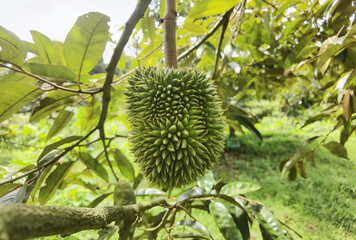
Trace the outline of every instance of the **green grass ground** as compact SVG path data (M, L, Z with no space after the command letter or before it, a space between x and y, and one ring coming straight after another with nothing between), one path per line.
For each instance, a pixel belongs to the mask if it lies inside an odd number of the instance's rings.
M234 152L225 153L225 160L214 170L221 175L230 178L236 178L242 181L250 181L260 184L261 189L246 196L261 202L273 212L281 221L294 229L303 236L303 239L317 240L322 239L356 239L356 151L355 146L356 140L355 133L349 140L346 145L350 159L339 158L332 155L324 147L319 147L315 153L316 167L307 166L307 179L298 176L297 181L291 181L286 178L280 180L279 163L283 160L292 156L303 142L310 137L328 132L332 128L332 123L315 123L304 129L300 129L300 123L294 119L281 116L277 117L265 117L257 127L265 138L262 143L250 133L238 136L241 147ZM254 227L253 239L262 239L256 225ZM329 136L328 140L337 140L339 132L335 132Z

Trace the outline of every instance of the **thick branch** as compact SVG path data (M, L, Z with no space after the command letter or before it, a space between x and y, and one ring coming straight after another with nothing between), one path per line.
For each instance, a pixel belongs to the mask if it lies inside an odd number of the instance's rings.
M215 33L224 22L226 18L229 18L231 13L226 12L222 18L217 22L209 32L209 33L193 46L178 56L178 61L179 61L190 54L192 52L195 50L208 39Z
M163 24L164 44L165 66L165 67L172 68L177 68L177 63L176 42L176 14L177 16L175 0L166 0L166 5L165 14L163 17Z
M142 212L153 207L166 203L166 198L161 197L144 203L123 206L119 206L99 208L82 208L55 206L45 206L18 204L0 204L0 237L5 240L9 239L14 240L19 239L23 239L62 234L71 234L85 230L105 228L109 224L114 221L118 221L130 219L135 219Z

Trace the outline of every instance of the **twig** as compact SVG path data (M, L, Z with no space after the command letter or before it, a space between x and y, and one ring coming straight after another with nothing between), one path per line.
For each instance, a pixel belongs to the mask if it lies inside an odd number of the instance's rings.
M178 56L178 61L179 61L190 54L192 52L195 50L208 39L216 32L223 23L225 20L227 16L226 17L226 12L223 17L218 21L208 33L205 37L204 37L198 42L193 46Z
M86 135L75 143L69 147L65 148L65 150L59 155L52 160L46 163L41 166L34 169L19 176L6 181L0 183L0 186L3 185L14 182L35 172L39 172L40 171L48 166L52 165L54 163L73 149L86 139L93 133L98 129L96 128L94 128Z
M173 210L171 209L167 209L167 210L164 215L160 223L156 226L151 228L141 229L142 230L148 232L153 232L159 229L160 229L167 219L169 215L169 213Z
M29 144L18 143L10 141L5 140L1 140L0 142L2 142L10 144L22 146L30 148L41 149L43 150L45 148L35 146L27 145Z
M278 220L281 224L287 228L292 231L299 237L302 239L303 238L301 234L300 234L295 230L280 220Z
M106 138L102 139L102 141L104 149L105 157L110 168L116 180L118 181L119 179L114 170L110 160L109 157L109 155L107 149L109 147L111 140L108 141L110 142L106 145L105 139Z
M126 138L129 136L117 134L114 136L109 136L104 138L107 140L112 140L116 138ZM101 138L98 138L88 143L84 144L77 145L80 147L85 147L90 145L101 140Z
M238 25L236 31L238 35L241 29L242 21L244 16L246 5L247 0L243 0L243 2L241 6L240 14L238 22Z
M162 47L163 43L164 42L160 42L157 46L148 53L140 58L137 59L138 63L139 62L143 60L151 55L156 51Z
M134 73L138 68L139 70L139 66L136 67L128 72L120 76L117 80L113 81L112 86L115 85L117 85L121 83L123 79L129 76ZM160 48L163 44L163 42L160 43L156 46L158 47L156 47L148 53L140 58L137 59L138 63L139 62L143 60L148 57Z
M181 209L187 213L194 221L198 222L198 221L186 208L179 204L176 206Z
M215 61L213 76L213 80L214 79L217 77L217 71L219 60L222 43L224 39L224 36L227 26L228 25L230 16L233 10L233 8L232 8L224 14L228 15L226 16L228 17L224 18L223 17L224 21L222 24L222 28L217 51Z
M123 79L129 76L135 72L139 67L138 65L137 67L136 67L128 72L120 76L117 80L113 82L113 85L117 85L120 84Z
M275 5L271 3L266 0L263 0L261 1L271 6L277 11L278 11L278 9Z
M100 88L92 90L80 90L82 89L77 90L60 86L47 80L47 79L41 77L26 71L22 68L13 64L13 66L15 66L18 68L14 68L1 63L0 62L0 67L3 67L12 70L12 71L24 74L34 78L38 80L46 83L53 87L52 89L44 89L46 90L40 89L44 91L49 91L53 90L58 89L65 91L72 92L80 94L90 94L92 95L100 92L103 90Z

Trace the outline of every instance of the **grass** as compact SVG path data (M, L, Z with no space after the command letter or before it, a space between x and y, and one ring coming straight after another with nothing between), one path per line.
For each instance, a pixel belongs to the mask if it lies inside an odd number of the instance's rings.
M250 133L238 136L238 140L241 146L237 151L225 153L225 160L214 170L223 177L236 178L242 181L250 181L260 184L261 190L247 194L247 197L260 201L273 212L281 221L294 229L306 239L356 239L356 150L353 146L356 141L355 133L347 143L348 154L350 159L346 159L335 157L324 148L320 146L315 153L316 167L307 166L307 178L298 177L296 181L291 181L287 179L280 179L279 163L283 160L292 156L303 142L310 137L324 133L331 129L332 124L328 122L313 124L304 129L300 129L301 121L281 116L277 117L265 117L258 128L264 137L262 144ZM262 239L256 224L253 234L254 239ZM335 132L328 137L327 141L338 139L339 133Z

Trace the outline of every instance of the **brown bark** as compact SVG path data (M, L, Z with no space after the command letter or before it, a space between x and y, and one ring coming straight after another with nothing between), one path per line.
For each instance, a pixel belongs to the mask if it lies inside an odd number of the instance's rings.
M165 67L170 68L177 68L177 63L176 42L176 16L177 16L175 0L166 0L166 7L165 14L163 17L163 22L164 44L165 66Z
M85 230L105 228L109 224L114 221L129 220L135 220L138 215L144 211L158 205L162 204L166 202L166 198L158 198L151 201L133 205L106 207L102 208L85 208L54 206L44 206L20 204L0 204L0 239L5 240L13 240L47 236L61 234L67 235Z

